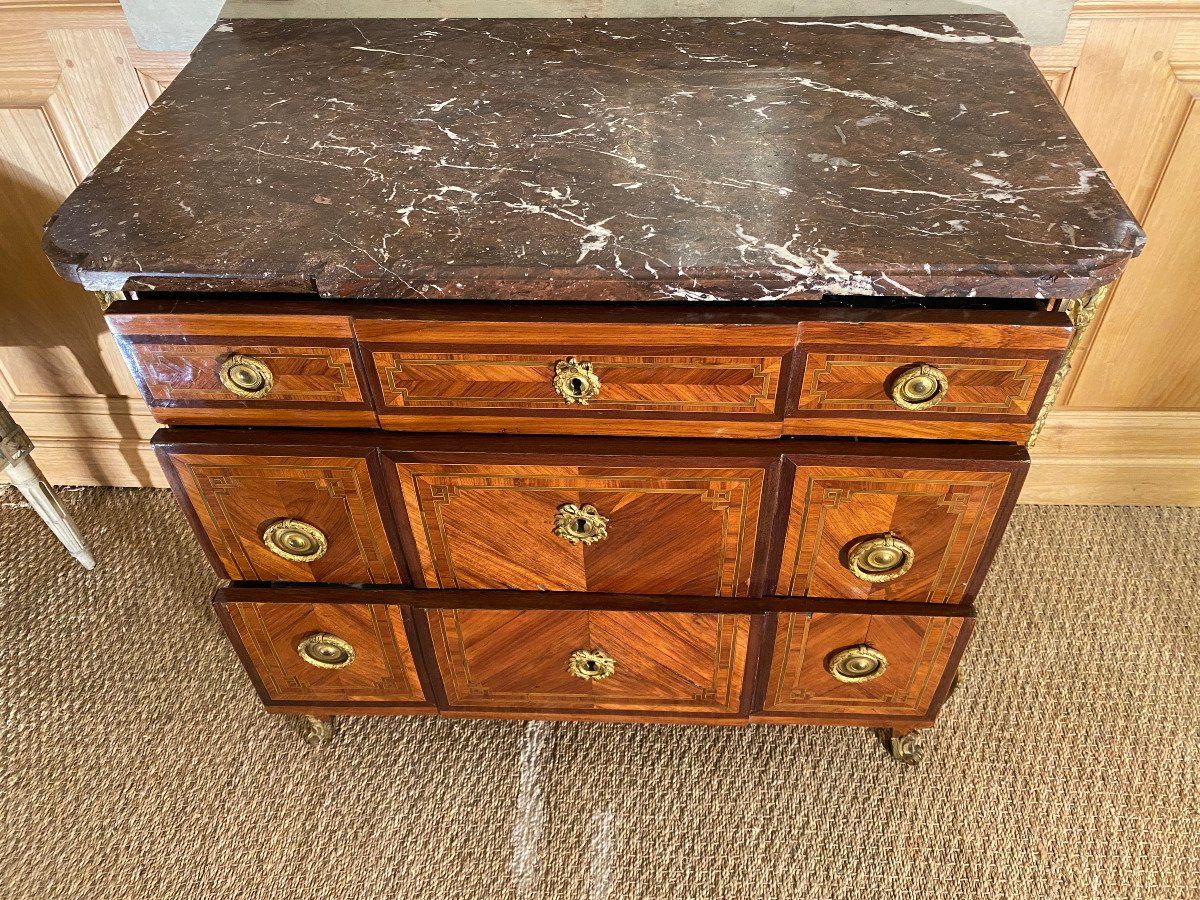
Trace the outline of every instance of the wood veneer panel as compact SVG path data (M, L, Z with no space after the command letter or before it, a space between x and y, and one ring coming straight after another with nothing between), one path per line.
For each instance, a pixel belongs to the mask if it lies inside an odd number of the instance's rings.
M686 613L451 609L425 611L448 709L461 710L500 710L648 712L738 717L741 708L752 617L745 615ZM606 679L590 681L569 674L568 657L578 649L602 651L616 661L615 672Z
M767 466L714 468L703 464L654 466L652 459L640 466L558 465L559 456L547 455L539 465L506 465L502 462L458 464L392 460L423 583L429 587L693 594L718 596L745 595L749 591ZM565 504L592 505L609 520L607 537L592 544L572 544L553 533L557 510Z
M972 618L922 615L871 615L838 613L780 613L772 643L769 673L759 711L752 717L758 721L810 720L826 716L842 721L857 719L875 722L932 716L970 634ZM840 650L865 644L882 653L888 662L883 674L873 680L846 684L833 677L825 667L829 658Z
M285 595L269 602L227 601L219 593L217 603L231 640L238 646L264 700L313 703L368 702L411 705L417 710L432 710L421 683L405 623L404 607L379 603L332 603L288 602ZM301 641L316 633L329 633L347 642L354 648L354 660L342 669L323 669L305 662L296 649Z
M106 318L145 399L158 421L168 424L231 424L302 425L312 427L374 426L378 422L364 390L348 317L273 315L266 311L260 316L184 314L180 315L119 313ZM218 377L222 363L234 354L251 356L271 371L274 385L263 398L243 398L229 391Z
M946 460L933 467L928 459L905 463L899 459L890 466L843 464L843 460L790 457L793 479L777 587L778 594L941 603L969 599L978 587L1013 506L1028 463L1006 459ZM915 559L908 573L886 583L869 583L853 575L847 563L849 550L859 539L893 533L915 550Z
M260 455L211 447L195 451L183 450L169 442L173 433L157 441L158 454L179 499L190 512L194 526L219 572L234 579L397 584L406 580L389 543L366 456L347 455ZM312 562L298 562L282 558L265 547L262 534L273 523L285 518L302 520L323 532L328 540L328 552Z
M796 333L795 324L644 323L636 320L585 324L567 320L567 309L534 321L509 321L485 314L461 321L425 318L356 320L355 325L369 369L382 425L389 428L429 428L420 421L431 415L451 430L552 430L559 433L607 433L629 431L631 422L648 422L658 433L687 435L770 436L781 434L781 398ZM573 357L588 364L600 383L599 393L585 404L567 402L554 388L556 365Z
M797 376L785 423L785 433L949 438L1024 441L1029 435L1072 332L1068 318L1060 313L1009 314L1006 321L992 322L986 310L973 323L938 321L937 314L926 314L925 321L909 321L880 312L870 321L806 321L801 324L796 366ZM919 364L934 366L944 374L948 385L944 396L934 407L910 411L895 404L889 393L890 384L902 371Z

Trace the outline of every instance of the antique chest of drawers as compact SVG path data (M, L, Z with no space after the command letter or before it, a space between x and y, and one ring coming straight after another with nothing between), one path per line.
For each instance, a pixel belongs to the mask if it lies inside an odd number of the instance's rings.
M218 23L179 78L55 215L44 244L59 272L104 295L109 326L162 430L153 439L160 461L214 569L230 582L213 602L266 708L305 716L323 734L336 714L418 714L721 723L818 723L889 728L892 753L911 763L920 753L913 732L935 720L972 631L974 603L1026 474L1027 452L1095 306L1143 241L1140 229L1040 78L1006 18L767 20L240 20Z

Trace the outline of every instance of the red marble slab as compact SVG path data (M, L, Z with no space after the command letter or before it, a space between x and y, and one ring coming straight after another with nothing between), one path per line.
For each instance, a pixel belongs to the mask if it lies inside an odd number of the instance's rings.
M678 300L811 300L827 294L1070 297L1113 278L1142 245L1143 233L1035 68L1018 33L1002 15L865 19L383 20L238 20L218 23L201 43L190 65L62 206L45 234L46 251L62 274L96 290L226 290L315 292L327 297Z

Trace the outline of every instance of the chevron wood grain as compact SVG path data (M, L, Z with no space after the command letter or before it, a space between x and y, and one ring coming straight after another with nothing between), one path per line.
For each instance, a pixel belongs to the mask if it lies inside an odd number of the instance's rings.
M759 721L780 721L793 717L808 721L825 716L846 722L857 718L876 722L926 718L936 711L933 705L951 672L951 663L969 638L971 619L959 617L870 615L845 613L788 613L778 615L769 672L761 707L753 718ZM887 666L879 677L858 683L839 682L827 669L828 660L837 652L864 644L883 654Z
M783 595L946 603L970 599L986 568L986 553L999 540L1023 478L1024 465L975 459L969 468L926 469L841 466L794 458L795 470L777 589ZM916 556L908 572L890 581L874 583L860 579L849 569L849 549L859 540L893 533L912 547Z
M533 590L565 590L734 596L748 593L768 461L757 467L720 468L682 465L613 467L561 465L549 454L541 465L419 463L396 460L393 465L425 586L431 587ZM608 520L606 537L593 543L572 543L554 533L557 512L567 504L591 505Z
M785 433L901 437L928 437L1025 442L1073 329L1064 314L1030 310L976 316L979 321L959 322L953 313L924 313L915 321L819 321L801 323L795 366L799 377L785 417ZM897 374L919 363L936 367L948 380L944 397L932 407L921 410L905 410L894 403L888 390Z
M375 427L377 422L360 373L349 318L342 316L283 316L265 311L259 316L213 316L209 314L146 314L122 312L123 303L110 308L106 320L155 419L167 425L302 425L336 427ZM249 355L270 369L274 385L264 397L244 398L232 394L220 380L220 366L233 354Z
M340 427L375 427L378 421L363 388L349 319L344 316L302 316L265 314L259 317L206 315L149 315L122 313L120 304L105 317L144 397L158 421L167 424L262 424ZM262 398L244 399L230 392L219 378L220 366L233 354L252 356L271 371L274 387Z
M225 601L221 594L216 601L230 637L245 656L250 672L266 700L312 703L373 702L410 705L416 709L433 709L425 695L407 633L405 609L396 605L335 603ZM321 668L306 662L298 651L299 643L315 634L330 634L348 643L353 649L353 660L343 668Z
M581 323L568 307L553 307L529 315L529 321L495 320L495 314L454 321L435 315L409 319L356 319L355 327L372 371L382 425L399 429L445 428L449 416L454 424L447 430L551 430L557 433L626 433L632 421L641 434L773 436L781 433L779 401L796 333L795 324L656 323L641 321L645 314L630 312L624 321ZM588 365L599 380L599 392L586 403L569 403L554 388L556 365L573 358Z
M402 584L407 581L390 545L366 457L346 456L248 455L211 448L206 452L181 451L166 443L158 447L160 459L203 544L208 548L217 570L229 578L253 581L271 581ZM283 519L299 520L321 531L329 543L324 555L309 562L297 562L277 555L265 546L264 534L271 525Z
M725 614L530 610L425 610L448 710L634 712L743 718L741 711L751 616ZM611 676L592 681L570 674L568 660L576 650L598 651L615 661Z

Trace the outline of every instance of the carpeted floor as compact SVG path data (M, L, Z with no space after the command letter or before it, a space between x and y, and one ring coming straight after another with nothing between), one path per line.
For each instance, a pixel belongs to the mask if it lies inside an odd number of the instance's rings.
M914 770L895 766L868 731L777 727L734 729L348 718L334 747L303 745L287 718L265 715L207 606L214 579L167 493L95 489L65 494L100 563L92 574L75 567L12 490L0 494L0 680L5 723L0 884L14 898L721 898L1001 898L1151 900L1200 897L1200 554L1200 509L1020 507L979 602L981 617L962 686L927 739L926 760Z

